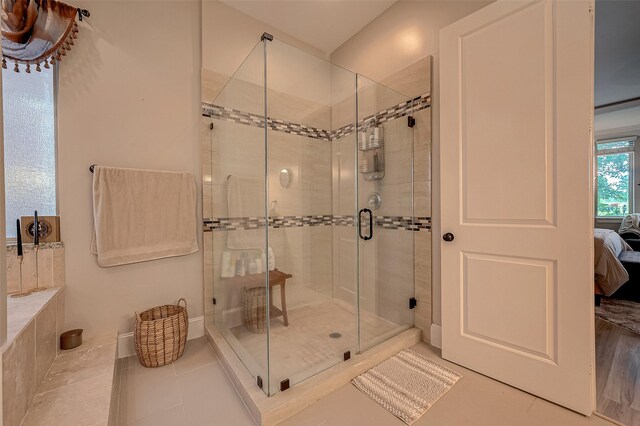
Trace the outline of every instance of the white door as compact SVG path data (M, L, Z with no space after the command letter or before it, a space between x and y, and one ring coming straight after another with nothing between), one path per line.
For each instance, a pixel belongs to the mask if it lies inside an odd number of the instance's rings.
M594 381L591 362L594 353L593 274L593 228L591 123L593 112L593 13L590 1L498 1L440 31L442 232L454 235L452 242L441 241L442 263L442 357L586 415L592 412Z

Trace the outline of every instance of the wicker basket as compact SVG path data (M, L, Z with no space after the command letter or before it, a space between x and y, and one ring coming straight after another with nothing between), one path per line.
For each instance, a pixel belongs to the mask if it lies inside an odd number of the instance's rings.
M253 333L264 333L266 325L266 289L263 287L259 287L247 289L243 287L242 297L243 317L243 322L247 330Z
M182 298L174 305L166 305L152 308L136 315L135 330L135 348L137 356L141 364L146 367L158 367L175 361L183 354L186 344L188 329L188 317L186 300ZM184 301L184 306L179 305Z

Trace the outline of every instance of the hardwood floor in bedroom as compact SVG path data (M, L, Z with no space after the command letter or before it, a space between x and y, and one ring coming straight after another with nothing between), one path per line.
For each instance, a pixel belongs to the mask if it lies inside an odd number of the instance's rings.
M596 384L597 412L626 425L633 426L640 425L640 335L609 322L596 318Z

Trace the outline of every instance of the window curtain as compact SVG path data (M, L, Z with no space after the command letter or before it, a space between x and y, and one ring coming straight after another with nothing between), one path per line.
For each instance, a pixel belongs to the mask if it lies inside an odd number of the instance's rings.
M36 71L41 71L41 62L46 69L67 54L77 37L78 28L76 17L79 13L78 9L61 2L53 0L0 0L2 8L1 15L2 53L2 68L7 69L7 62L14 62L14 71L20 72L19 64L23 64L27 73L31 73L31 65L36 65Z

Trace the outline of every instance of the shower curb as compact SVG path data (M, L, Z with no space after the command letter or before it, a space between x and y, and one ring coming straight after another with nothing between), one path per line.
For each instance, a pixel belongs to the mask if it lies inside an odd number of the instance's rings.
M224 369L251 413L258 425L269 426L277 424L301 410L311 405L323 397L340 387L348 383L355 377L363 373L402 350L410 347L420 342L422 337L422 330L414 327L404 331L361 354L356 354L349 359L315 375L284 392L280 392L273 396L269 397L256 385L254 379L230 346L216 327L208 323L205 327L205 334L214 348Z

